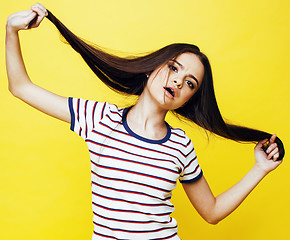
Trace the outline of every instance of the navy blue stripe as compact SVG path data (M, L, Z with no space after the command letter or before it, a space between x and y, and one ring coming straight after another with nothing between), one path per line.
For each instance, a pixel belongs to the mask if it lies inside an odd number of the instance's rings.
M164 199L158 197L142 192L127 190L123 189L119 189L115 188L102 185L97 183L93 181L92 180L92 184L93 184L102 188L103 188L119 192L123 192L132 194L143 195L148 197L157 199L161 201L166 201L170 199L170 197L168 197Z
M77 99L77 120L79 123L79 111L80 99Z
M112 111L110 108L110 112L114 114L118 114L120 117L121 119L122 117L122 115L117 111ZM115 104L114 106L118 109L118 108ZM121 108L120 111L122 110Z
M177 129L175 128L171 130L174 130L172 131L171 132L171 133L179 137L184 139L186 137L184 135L180 135L173 131L177 130L181 131L181 129ZM184 133L183 130L182 132Z
M127 239L122 239L111 236L106 235L98 233L94 231L94 234L100 236L113 239L120 240L129 240Z
M191 142L190 138L188 142L186 145L187 147Z
M177 235L177 232L173 233L173 234L168 236L164 238L160 238L148 239L149 240L165 240L173 237Z
M174 141L170 139L169 140L169 141L175 144L178 144L184 147L185 147L187 146L179 142Z
M118 231L130 233L148 233L157 232L165 230L177 228L177 226L170 227L156 228L158 229L148 230L126 230L118 228L111 228L107 226L103 225L100 224L95 222L94 220L93 222L94 224L101 227L109 229L112 231Z
M92 204L99 208L101 208L111 211L122 212L131 213L135 213L144 215L157 216L164 216L169 215L173 212L157 213L149 213L142 211L131 210L123 209L117 209L111 208L101 205L98 204L94 202L92 202Z
M194 150L194 148L192 148L190 152L188 154L187 153L185 157L188 157Z
M95 126L95 114L96 106L98 102L95 102L95 103L93 107L92 117L93 129Z
M187 154L185 154L179 149L174 148L166 145L162 144L162 146L176 151L180 153L182 156L186 158L189 154L185 155Z
M71 97L69 97L68 100L69 109L71 117L71 119L70 130L74 131L75 123L75 116L73 108L73 98Z
M127 162L135 163L140 165L144 165L150 167L156 168L171 172L172 173L179 174L178 172L171 169L155 165L143 162L135 161L131 159L126 158L126 159L113 156L99 154L91 150L89 150L89 152L95 155L100 156L109 157L115 159L116 159ZM94 144L109 148L122 151L123 152L130 154L130 153L123 150L117 149L113 147L105 145L106 144L96 143ZM155 158L151 158L144 156L131 153L131 155L135 156L139 156L140 157L152 159L156 161L160 159ZM89 140L85 142L91 142L93 141Z
M94 231L94 234L100 236L113 239L120 240L129 240L127 239L122 239L111 236L106 235L98 233ZM148 239L149 240L165 240L173 237L177 235L176 231L175 233L172 233L174 234L168 236L164 238L160 238Z
M87 128L88 130L87 121L87 106L88 100L86 100L85 103L84 107L84 111L85 125L85 137L87 137Z
M179 180L181 184L182 183L192 183L200 179L203 175L202 169L200 173L200 174L194 178L193 179L185 180Z
M80 126L79 133L78 133L81 137L82 129L82 128L80 124L79 119L80 113L79 115L80 107L80 99L77 99L77 120Z
M130 201L123 199L115 198L102 195L97 193L93 191L92 190L92 194L96 195L96 196L108 199L114 201L119 201L128 203L138 205L144 206L157 207L164 206L170 208L174 208L174 206L173 205L169 205L162 203L151 204L147 203L142 203L138 202Z
M116 123L120 123L120 120L115 120L111 119L111 117L107 114L106 116L111 120L109 121Z
M134 144L130 143L117 139L105 134L99 132L93 129L92 132L111 139L125 144L125 145L129 145L143 149L154 152L163 154L174 158L178 160L180 164L184 167L184 164L179 159L177 156L164 152L155 150L156 149L152 149L141 146Z
M139 172L126 169L110 167L98 164L94 163L96 162L91 161L92 163L98 167L103 168L109 169L112 170L124 172L134 174L140 175L151 178L157 179L163 181L168 182L172 184L174 184L177 182L168 179L152 175ZM99 156L111 158L113 158L117 159L117 158L109 156L103 155L100 154Z
M110 221L114 221L130 223L139 224L157 223L160 224L167 224L171 222L172 222L172 218L170 218L170 221L164 221L162 222L153 220L143 221L130 220L120 219L106 217L93 211L94 214L99 217Z
M88 139L87 139L84 141L97 145L104 147L105 147L119 151L135 156L141 157L154 160L155 161L164 161L173 163L175 165L176 163L174 161L166 159L155 158L151 157L138 154L132 153L116 147L111 146L96 142L92 140ZM169 169L170 170L173 172L178 173L179 173L179 172ZM91 150L89 150L90 152L94 153L96 153ZM165 169L167 169L166 167Z
M188 168L197 158L196 155L187 165L184 169Z
M185 176L190 175L195 173L200 166L198 166L200 165L196 166L194 170L192 172L184 174L183 176Z
M106 105L106 101L103 105L103 107L101 113L101 119L103 119L104 110Z
M92 170L91 169L91 173L95 175L100 178L108 180L119 181L133 184L140 185L146 187L152 188L160 191L166 192L168 193L172 191L170 190L159 188L155 186L153 186L146 184L138 182L131 181L126 179L113 178L100 175L101 174L98 174Z
M107 125L102 122L100 122L100 125L104 125L103 126L108 128L113 131L126 135L131 136L127 133L113 128L108 125ZM121 124L123 123L119 122L120 125L123 125Z

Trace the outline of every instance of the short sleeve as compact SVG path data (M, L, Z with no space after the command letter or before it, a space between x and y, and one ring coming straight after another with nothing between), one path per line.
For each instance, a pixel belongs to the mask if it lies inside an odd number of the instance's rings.
M179 179L181 183L190 183L194 182L198 180L202 177L203 173L199 165L194 147L191 140L188 138L187 137L188 142L186 145L187 150L186 151L184 163L184 167L181 173L180 172L180 177Z
M70 98L72 97L68 98L68 102L71 118L71 122L70 129L75 132L84 139L86 139L88 135L88 131L89 133L99 122L103 117L105 113L106 109L106 103L103 103L95 101L90 100L86 100L79 98Z

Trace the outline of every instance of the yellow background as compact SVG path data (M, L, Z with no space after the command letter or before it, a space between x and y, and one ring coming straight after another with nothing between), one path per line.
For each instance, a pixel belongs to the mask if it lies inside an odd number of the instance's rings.
M242 1L178 0L144 0L100 1L94 0L72 1L45 0L41 2L49 9L70 29L78 35L107 48L131 54L150 51L174 42L186 42L198 45L208 56L212 65L217 98L222 114L232 122L278 134L283 141L286 149L289 145L290 67L290 34L289 1L248 0ZM89 240L92 233L89 154L82 139L69 130L69 125L42 114L13 97L8 91L4 57L4 43L6 18L12 13L30 8L34 2L17 0L1 1L0 14L0 56L0 108L1 112L0 127L0 240L52 240ZM235 212L217 225L213 226L206 223L190 205L180 185L175 189L173 199L176 209L174 215L179 225L179 235L183 240L200 239L234 239L238 240L267 239L290 239L289 227L290 223L289 163L286 155L285 162L275 171L265 178L257 188ZM41 86L61 95L79 97L115 103L131 102L130 99L118 96L103 85L86 66L78 55L67 45L61 42L55 27L46 18L39 28L20 33L24 58L31 79ZM237 182L254 164L253 144L241 144L211 136L208 143L203 131L168 117L169 124L183 128L192 139L196 148L200 164L214 193L219 194Z

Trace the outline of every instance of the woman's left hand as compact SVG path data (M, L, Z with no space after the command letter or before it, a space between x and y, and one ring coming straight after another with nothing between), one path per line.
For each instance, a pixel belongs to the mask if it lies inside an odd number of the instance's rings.
M276 135L272 135L269 141L269 143L265 153L263 149L262 150L263 144L265 144L268 140L269 139L265 139L261 141L256 145L254 150L255 154L255 165L265 172L266 174L277 168L282 162L282 160L278 161L277 160L279 156L279 150L276 143L274 142L276 137Z

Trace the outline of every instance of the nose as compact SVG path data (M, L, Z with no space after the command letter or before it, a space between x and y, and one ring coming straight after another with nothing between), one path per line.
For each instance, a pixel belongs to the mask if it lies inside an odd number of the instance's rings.
M176 86L177 88L181 88L182 86L182 80L178 79L174 79L173 82Z

